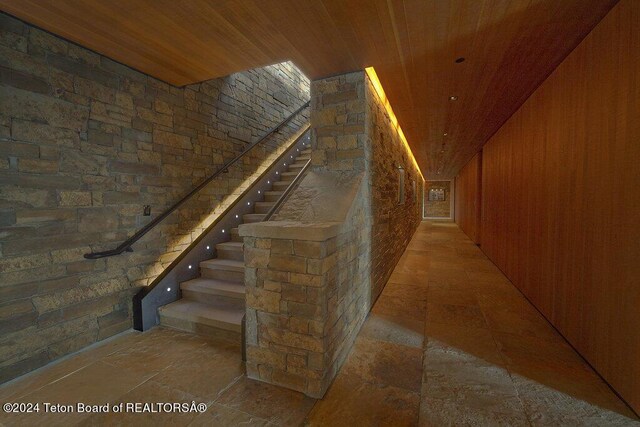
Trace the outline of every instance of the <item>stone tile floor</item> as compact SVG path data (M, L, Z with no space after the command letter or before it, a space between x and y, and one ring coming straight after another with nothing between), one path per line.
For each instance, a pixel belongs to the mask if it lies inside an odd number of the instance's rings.
M640 426L636 417L479 250L454 224L446 222L422 222L362 329L351 354L324 399L317 401L295 392L250 380L244 375L239 344L210 339L160 327L146 333L128 332L0 387L0 402L36 402L97 404L127 402L194 402L207 404L206 413L170 414L113 414L46 413L15 415L0 414L0 425L95 426L110 425L163 426L309 425L342 426L419 425L423 426L476 425L542 426L575 425Z

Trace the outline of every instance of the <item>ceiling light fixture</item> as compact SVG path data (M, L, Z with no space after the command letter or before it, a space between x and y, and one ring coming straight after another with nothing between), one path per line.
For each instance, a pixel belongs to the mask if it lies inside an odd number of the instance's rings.
M456 101L458 98L458 97L454 95L455 96L451 96L448 98L452 101Z

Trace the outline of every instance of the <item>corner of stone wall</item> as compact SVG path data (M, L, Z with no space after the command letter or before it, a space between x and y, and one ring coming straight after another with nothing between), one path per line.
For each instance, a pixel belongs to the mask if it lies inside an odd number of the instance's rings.
M344 362L371 307L421 219L415 194L407 194L405 205L397 205L397 165L403 165L411 178L419 176L395 130L363 71L311 82L312 169L278 213L278 221L240 226L240 235L244 236L247 292L247 310L246 314L247 374L252 378L294 389L313 397L322 397Z
M331 366L328 349L328 333L332 310L330 296L336 285L337 272L339 223L304 224L297 222L276 221L241 225L239 231L244 238L246 301L246 321L247 375L251 378L286 387L319 398L323 396L333 377L329 373Z

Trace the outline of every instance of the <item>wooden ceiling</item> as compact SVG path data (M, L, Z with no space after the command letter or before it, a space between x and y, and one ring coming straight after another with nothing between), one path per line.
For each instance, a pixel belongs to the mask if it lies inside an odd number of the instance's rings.
M407 138L427 178L452 178L474 154L613 6L616 0L111 0L0 0L0 9L6 12L167 82L180 86L290 59L312 79L345 73L371 66L375 68ZM465 62L454 62L464 56Z

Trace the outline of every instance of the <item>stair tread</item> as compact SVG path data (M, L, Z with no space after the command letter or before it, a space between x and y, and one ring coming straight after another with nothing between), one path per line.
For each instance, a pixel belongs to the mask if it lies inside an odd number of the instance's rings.
M204 268L221 269L225 270L240 271L240 272L244 271L244 262L235 260L234 260L216 258L214 259L207 260L200 262L200 266Z
M206 303L195 301L182 299L159 308L160 314L164 316L177 318L208 325L216 327L224 327L225 324L230 326L224 329L237 330L241 325L242 319L245 313L244 304L227 300L216 301L215 303Z
M281 176L295 176L299 174L299 172L282 172Z
M255 205L266 206L272 206L276 203L275 202L263 201L262 201L255 202Z
M221 291L245 294L246 289L243 283L232 282L215 279L197 278L184 282L182 282L180 286L182 290L194 291L212 294L217 294Z
M271 195L278 196L283 194L285 192L281 191L265 191L264 195Z
M247 219L252 220L261 219L265 217L267 215L265 214L246 214L242 215L242 217L246 222Z
M217 244L216 247L219 248L223 248L229 250L243 250L243 242L239 242L229 241L230 242L225 242Z

